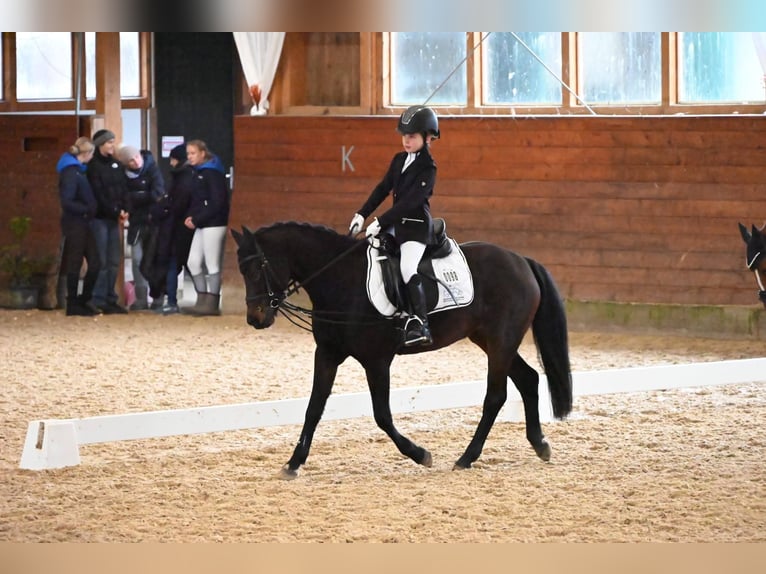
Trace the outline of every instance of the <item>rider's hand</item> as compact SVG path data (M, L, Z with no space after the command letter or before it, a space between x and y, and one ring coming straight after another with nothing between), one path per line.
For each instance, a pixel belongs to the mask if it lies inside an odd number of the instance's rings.
M350 234L355 235L361 231L363 227L364 223L364 218L360 214L356 213L353 217L349 226L349 230Z
M375 237L381 232L381 227L376 217L371 224L367 228L365 232L366 237Z

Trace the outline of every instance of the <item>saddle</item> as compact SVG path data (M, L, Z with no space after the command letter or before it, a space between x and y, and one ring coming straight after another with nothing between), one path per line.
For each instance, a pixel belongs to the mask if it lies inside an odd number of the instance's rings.
M418 267L418 272L423 279L427 308L429 314L448 309L466 306L472 302L474 293L471 273L462 251L457 243L446 234L446 222L442 219L433 219L435 242L427 247ZM366 286L369 300L382 315L390 317L399 314L406 314L407 305L406 287L402 279L400 269L400 257L398 244L390 234L380 233L378 246L370 245L367 250L368 266Z

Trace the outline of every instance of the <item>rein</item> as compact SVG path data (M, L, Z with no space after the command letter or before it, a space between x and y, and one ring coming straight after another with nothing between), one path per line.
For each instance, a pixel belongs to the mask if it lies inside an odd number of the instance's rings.
M249 296L245 297L246 303L265 299L269 299L269 307L277 311L294 325L307 331L311 331L310 320L315 320L327 323L342 324L374 324L380 322L380 320L361 323L357 321L339 320L321 317L320 314L346 316L348 312L338 311L317 311L305 308L286 301L291 295L299 293L300 289L362 245L367 245L367 242L359 241L335 257L329 262L311 274L304 281L290 281L285 289L277 294L272 286L272 281L276 283L274 272L265 254L253 236L253 242L256 248L256 253L244 257L239 261L240 271L246 262L261 259L260 265L266 285L267 293Z

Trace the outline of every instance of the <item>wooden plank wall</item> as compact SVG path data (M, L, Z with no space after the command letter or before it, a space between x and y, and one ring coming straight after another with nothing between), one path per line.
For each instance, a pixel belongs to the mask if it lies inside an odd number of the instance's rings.
M78 136L79 119L73 115L41 115L0 115L0 155L3 159L2 187L0 187L0 245L6 245L12 238L8 225L10 218L17 216L30 216L32 220L26 246L31 255L56 254L61 236L60 225L60 205L58 191L58 178L55 167L61 155L74 143Z
M766 118L748 116L708 117L441 117L442 139L432 147L439 171L432 212L447 219L449 233L459 241L486 240L531 256L549 268L566 298L571 300L722 305L755 305L755 281L744 268L744 248L736 222L763 224L766 218ZM235 124L235 176L231 225L255 228L281 220L312 221L345 232L350 218L385 171L393 153L401 150L394 117L236 117ZM224 279L234 297L242 296L233 240L228 242Z

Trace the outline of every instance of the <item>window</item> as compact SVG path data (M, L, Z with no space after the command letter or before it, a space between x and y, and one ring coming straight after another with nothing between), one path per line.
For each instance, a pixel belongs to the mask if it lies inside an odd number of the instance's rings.
M753 33L745 32L726 33L722 32L679 33L679 101L689 103L712 102L748 102L764 100L764 72L759 61L756 38Z
M450 113L507 113L510 106L513 113L764 113L766 100L766 33L724 32L685 33L675 32L484 32L446 33L383 33L384 73L380 90L382 107L400 107L428 101L430 105L451 107Z
M467 42L465 32L407 32L409 33L391 33L391 103L395 105L407 105L427 102L433 105L465 105L467 101L467 76L463 62L466 57Z
M120 74L121 94L122 98L131 97L140 97L141 93L140 68L140 45L138 32L120 32ZM96 61L95 32L85 32L86 70L86 99L94 99L96 95Z
M516 33L496 32L485 38L485 50L486 64L483 68L484 104L492 105L525 104L539 104L560 105L562 101L560 83L558 77L562 68L561 33L523 32Z
M578 34L580 59L578 68L581 88L579 92L585 102L589 104L657 104L661 102L662 78L660 39L660 33L648 32L639 33L617 32L587 32Z
M16 91L18 100L41 100L68 99L73 97L72 37L70 33L63 32L49 33L26 33L18 32L16 36Z

